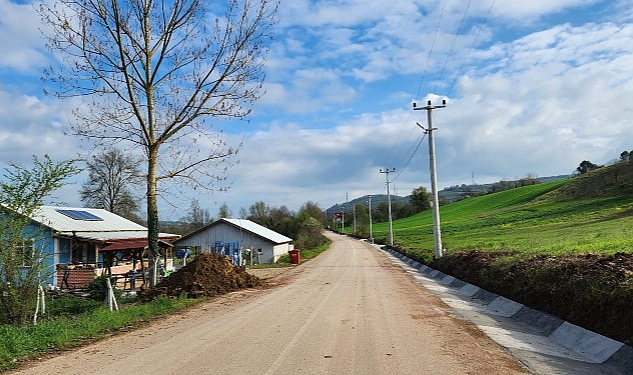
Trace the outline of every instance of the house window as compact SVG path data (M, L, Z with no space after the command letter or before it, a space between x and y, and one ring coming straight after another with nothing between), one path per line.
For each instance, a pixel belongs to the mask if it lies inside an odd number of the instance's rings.
M89 252L90 248L94 249L94 245L91 246L89 243L83 242L75 242L71 250L71 260L72 264L88 263L89 259ZM92 261L94 261L94 253L92 256Z
M34 257L34 241L31 239L24 239L17 244L16 250L16 254L18 258L21 262L23 267L30 267L33 265Z

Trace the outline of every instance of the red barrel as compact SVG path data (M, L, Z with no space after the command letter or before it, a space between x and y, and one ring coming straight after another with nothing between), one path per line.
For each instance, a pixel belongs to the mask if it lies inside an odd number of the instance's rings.
M298 249L294 249L289 251L288 251L290 259L291 264L300 264L300 250Z

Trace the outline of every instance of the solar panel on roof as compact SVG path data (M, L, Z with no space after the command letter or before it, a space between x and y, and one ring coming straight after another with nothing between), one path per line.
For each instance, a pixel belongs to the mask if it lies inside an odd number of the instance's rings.
M86 211L76 210L64 210L60 209L56 211L64 215L76 220L93 221L102 221L103 219L93 214Z

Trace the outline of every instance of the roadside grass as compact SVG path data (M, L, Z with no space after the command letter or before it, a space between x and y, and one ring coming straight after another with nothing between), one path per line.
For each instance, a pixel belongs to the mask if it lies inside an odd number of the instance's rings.
M300 254L300 258L301 262L310 260L315 257L329 248L331 241L328 241L320 245L313 249L305 250L301 250ZM279 258L277 262L271 265L272 266L281 267L285 267L291 265L289 254L284 254Z
M206 299L169 298L165 297L159 298L149 304L129 304L121 306L119 311L110 311L102 306L99 302L70 296L47 300L47 316L40 319L36 325L17 327L6 325L0 327L0 372L15 368L23 361L36 358L47 353L71 349L85 344L140 325L145 323L152 319L199 303Z
M609 255L619 252L632 252L633 238L629 232L633 221L633 196L615 196L568 201L556 199L555 195L549 198L548 194L568 181L557 181L518 188L484 196L469 198L440 208L442 242L447 254L462 250L500 251L511 253L513 257L523 258L535 255L589 254L594 253ZM434 250L432 212L426 211L413 216L393 222L394 234L394 246L408 255L429 264L433 261ZM375 237L388 238L388 223L376 223L374 227Z

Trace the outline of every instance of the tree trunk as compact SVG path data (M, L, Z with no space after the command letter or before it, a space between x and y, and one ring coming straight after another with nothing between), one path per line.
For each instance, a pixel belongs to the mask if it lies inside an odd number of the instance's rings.
M147 215L148 237L148 245L150 261L150 285L155 286L157 279L157 262L159 258L159 248L158 244L159 224L157 201L157 191L156 186L157 184L156 173L158 153L158 147L149 148L148 163L147 188Z

